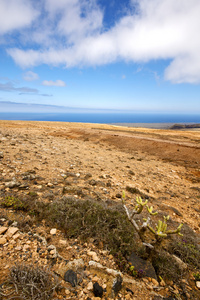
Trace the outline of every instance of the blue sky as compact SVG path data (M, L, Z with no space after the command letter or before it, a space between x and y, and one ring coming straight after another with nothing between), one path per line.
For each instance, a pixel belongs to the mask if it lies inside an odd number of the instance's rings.
M81 108L132 110L138 112L155 112L200 113L200 41L199 37L200 23L200 0L194 0L91 0L0 0L0 7L0 110L5 110L1 104L8 101L6 110L15 110L11 102L29 104L52 105Z

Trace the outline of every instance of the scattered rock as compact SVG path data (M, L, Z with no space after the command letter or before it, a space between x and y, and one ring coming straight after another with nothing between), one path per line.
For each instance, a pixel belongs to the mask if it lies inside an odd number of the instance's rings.
M135 269L136 270L142 275L146 277L150 277L156 279L157 281L157 276L155 272L155 270L151 263L139 257L133 252L132 253L129 258L129 261Z
M200 288L200 281L196 281L196 286L199 290Z
M87 290L89 290L89 291L93 290L93 283L91 282L89 282L87 286Z
M4 153L2 152L0 152L0 158L4 158Z
M9 181L11 182L6 182L5 185L5 187L12 188L19 187L20 185L21 184L15 181Z
M112 290L115 296L115 298L121 289L122 287L122 282L123 280L121 276L119 274L115 279L113 283Z
M65 281L70 283L72 286L73 287L75 287L77 284L78 279L77 278L77 274L72 270L70 269L66 271L64 275L64 279Z
M103 294L103 289L96 281L93 285L93 292L95 297L99 297L102 298Z
M88 251L87 254L92 257L93 260L97 262L100 260L97 255L96 252L92 251Z
M187 264L183 262L180 258L174 255L171 256L174 258L180 269L180 270L184 271L188 268Z
M0 227L0 235L5 233L8 228L9 227L2 227L4 226Z
M67 241L65 240L59 240L59 244L63 246L66 246L67 245Z
M15 234L19 229L15 227L9 227L5 235L8 239L12 237L14 234L15 236Z
M57 229L56 228L52 228L50 231L51 236L52 235L56 235Z
M4 245L7 241L8 240L4 237L0 237L0 245Z
M86 180L87 180L92 177L92 174L91 173L87 173L84 178Z
M57 258L58 254L55 246L53 245L49 245L47 249L48 249L49 254L51 258Z
M73 261L68 262L67 267L68 269L72 269L76 271L79 269L83 269L84 267L84 262L82 258L78 259L74 259Z

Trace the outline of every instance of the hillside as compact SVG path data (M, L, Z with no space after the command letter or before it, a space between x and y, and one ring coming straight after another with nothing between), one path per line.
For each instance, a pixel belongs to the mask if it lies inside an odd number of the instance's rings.
M200 291L193 275L200 272L200 264L197 259L200 254L200 131L185 131L133 128L110 125L71 123L45 122L0 121L0 249L1 257L0 272L0 284L6 283L0 289L0 299L8 299L8 273L14 263L31 263L51 267L53 273L59 276L62 287L53 294L53 299L99 299L94 296L93 285L96 281L103 289L102 299L114 298L119 299L173 299L200 299ZM147 200L158 213L157 221L165 215L170 215L169 226L174 230L180 223L184 224L182 229L183 237L174 235L164 244L164 249L180 258L183 265L183 270L177 261L177 267L180 272L173 277L171 273L176 273L176 269L168 273L167 269L171 269L170 259L165 257L168 267L161 268L155 260L154 266L157 273L156 278L149 276L130 276L130 267L127 260L131 253L130 247L133 247L138 256L143 257L138 238L131 234L131 227L124 213L121 199L124 190L127 205L133 209L137 195ZM64 280L67 270L75 271L75 286ZM122 287L114 292L112 288L115 278L123 277ZM132 238L130 242L126 238L129 233Z

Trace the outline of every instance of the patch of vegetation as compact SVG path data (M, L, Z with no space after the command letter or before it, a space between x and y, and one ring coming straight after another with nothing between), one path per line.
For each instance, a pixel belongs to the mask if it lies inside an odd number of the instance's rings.
M169 251L179 257L182 261L186 263L193 268L200 270L200 249L197 244L189 242L186 241L187 237L185 235L183 240L176 242L174 240L170 246Z
M65 231L67 237L72 238L76 238L78 237L83 240L86 240L91 237L97 245L100 241L104 243L104 247L109 249L113 254L120 252L124 256L129 255L133 249L138 249L138 238L136 232L134 232L124 212L121 207L108 208L102 203L97 202L93 200L81 200L71 197L63 197L60 201L56 201L47 205L40 203L40 205L35 206L35 214L45 219L61 228Z
M29 197L30 196L33 198L37 198L38 196L38 194L36 192L32 191L30 191L29 193Z
M200 281L200 273L198 272L197 272L193 274L194 278L196 281Z
M157 276L159 276L165 279L173 280L173 281L177 282L183 274L183 270L181 270L179 265L178 264L175 259L164 251L160 250L158 254L153 255L152 259L152 263L155 269Z
M153 227L149 226L147 220L143 219L140 221L136 219L136 222L145 222L148 228L149 234L157 238L158 246L151 256L147 256L146 247L140 237L141 233L136 230L129 220L125 211L121 205L115 205L108 207L104 202L96 201L92 199L78 199L71 196L65 196L50 203L39 201L27 194L23 199L14 200L14 197L7 197L0 203L5 207L11 207L17 210L22 209L26 211L38 221L45 219L48 224L63 229L67 238L78 238L84 241L92 238L95 245L103 243L104 248L109 250L113 255L118 266L121 271L131 272L136 270L130 270L130 265L127 260L131 253L133 252L144 259L150 259L156 271L157 275L165 279L168 278L177 282L183 274L183 272L176 260L172 258L172 254L174 254L198 272L200 269L200 250L195 239L195 235L191 233L193 231L185 224L181 230L185 237L178 237L169 233L179 233L179 228L176 223L171 224L173 228L178 228L173 231L169 230L166 223L167 219L161 222L157 223L157 229L154 224ZM151 207L147 207L148 213L155 215ZM140 209L140 202L135 208ZM188 240L188 243L183 242L183 238ZM165 242L160 244L163 238ZM141 202L141 205L146 205L145 203ZM11 203L6 205L4 203ZM168 222L172 222L170 219ZM137 274L139 277L141 274Z
M1 206L4 207L9 208L13 208L15 210L25 210L25 203L19 199L12 196L7 196L9 197L5 197L1 202Z
M15 287L14 295L17 295L11 298L16 299L18 298L26 300L45 300L52 299L54 291L58 288L60 284L57 277L47 268L35 265L35 266L31 265L19 264L11 268L8 282Z

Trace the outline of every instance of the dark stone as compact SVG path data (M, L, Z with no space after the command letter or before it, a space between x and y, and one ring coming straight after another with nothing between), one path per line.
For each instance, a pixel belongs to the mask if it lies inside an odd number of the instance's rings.
M117 295L121 289L122 287L122 281L123 281L121 276L119 274L115 279L113 283L112 289L116 297Z
M72 177L76 178L77 177L75 173L70 172L66 172L66 177Z
M123 196L119 193L117 193L116 196L116 198L121 198Z
M97 181L93 179L88 182L88 183L93 186L97 185Z
M139 189L134 187L128 186L126 188L127 191L133 194L140 194L140 193Z
M70 283L72 286L73 287L75 287L77 284L78 279L77 281L77 275L74 271L70 269L71 270L67 270L64 275L64 279L65 281Z
M135 175L135 174L131 169L129 172L130 175Z
M24 185L20 185L19 188L20 190L24 190L29 189L29 185L25 184Z
M135 270L137 271L145 277L149 277L153 278L157 280L157 276L154 268L150 262L142 259L143 258L138 257L133 251L129 258L129 262L133 265Z
M93 292L95 296L96 297L100 297L100 299L103 295L103 289L96 281L93 285Z
M133 296L134 293L131 289L127 288L126 287L126 291L131 293Z
M92 177L92 174L91 173L87 173L84 178L86 180Z

